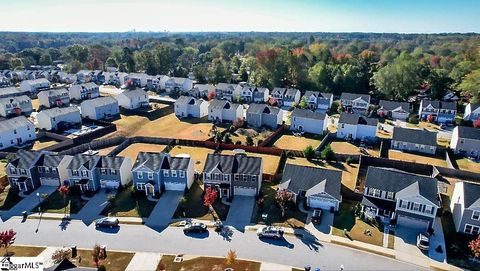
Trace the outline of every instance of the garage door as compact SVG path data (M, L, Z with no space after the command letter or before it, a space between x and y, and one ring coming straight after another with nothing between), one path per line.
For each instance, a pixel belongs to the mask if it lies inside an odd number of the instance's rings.
M308 203L309 207L314 208L318 208L326 210L330 210L331 207L335 208L336 204L335 202L330 200L318 197L309 197L308 199Z
M399 215L397 220L397 224L401 226L407 227L424 231L428 229L429 222L426 220L419 219L401 215Z
M119 183L118 181L106 180L100 180L100 184L101 188L116 189L118 189L119 185Z
M174 182L166 182L165 185L165 190L177 191L181 191L185 190L185 183L179 182L180 183Z
M54 179L56 178L51 179L45 178L41 178L40 181L41 181L41 185L50 186L59 186L60 184L60 183L59 179Z
M241 187L234 187L234 195L249 196L256 196L256 190L255 188Z

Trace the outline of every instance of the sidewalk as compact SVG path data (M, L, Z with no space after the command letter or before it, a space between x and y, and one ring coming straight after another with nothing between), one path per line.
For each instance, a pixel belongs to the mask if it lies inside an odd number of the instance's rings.
M163 255L159 253L143 252L137 252L132 259L126 268L126 271L145 271L156 270L162 256Z

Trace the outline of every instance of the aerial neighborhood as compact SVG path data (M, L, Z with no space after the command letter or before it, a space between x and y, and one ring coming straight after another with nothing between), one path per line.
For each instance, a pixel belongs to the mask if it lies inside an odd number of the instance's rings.
M257 80L253 68L241 62L239 52L231 53L233 71L226 76L219 66L211 66L205 75L180 67L149 66L146 53L138 51L138 65L120 62L113 65L114 56L101 65L89 63L73 69L61 59L52 64L1 70L0 107L0 160L4 175L0 177L0 223L14 223L16 217L22 217L26 223L35 219L81 221L86 225L122 227L121 231L108 232L121 237L124 223L136 229L152 228L158 236L180 227L186 234L190 231L208 232L211 227L219 234L229 234L229 229L246 235L254 231L261 240L271 237L278 239L311 235L315 240L362 250L396 259L408 254L418 260L417 264L430 269L453 263L469 253L467 244L480 234L480 109L478 96L450 88L451 95L438 95L431 85L419 84L405 95L395 87L388 91L376 80L384 67L374 73L371 89L335 88L317 82L323 75L313 65L307 76L314 83L302 85L301 80L281 77L273 73ZM297 57L308 49L305 59L326 57L348 66L350 55L337 53L334 57L322 51L329 49L313 38L312 45L288 53L286 57ZM268 67L270 59L284 49L257 52L258 66ZM339 75L325 81L332 84L346 79ZM412 61L401 53L394 61ZM134 57L126 46L120 53ZM152 50L165 50L161 46ZM104 232L95 230L102 237Z

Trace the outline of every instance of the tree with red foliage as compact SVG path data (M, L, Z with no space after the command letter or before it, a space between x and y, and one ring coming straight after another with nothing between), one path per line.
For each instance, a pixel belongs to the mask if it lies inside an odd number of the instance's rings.
M212 211L212 204L214 203L218 196L218 192L215 188L209 187L208 186L205 190L204 199L204 206L209 207L210 211Z
M480 258L480 236L477 237L477 238L470 241L468 245L468 246L470 249L475 258Z
M434 116L430 114L430 115L427 116L427 121L431 123L435 120Z
M273 97L270 97L267 102L270 106L273 106L277 104L277 100Z
M66 215L67 209L67 202L66 204L68 193L69 195L69 187L66 185L61 185L58 189L59 193L63 196L64 202L65 211L64 209L64 215Z
M216 97L216 93L214 91L210 91L209 93L208 91L207 97L209 101L214 99Z
M383 111L381 111L377 114L382 118L386 117L386 115L387 115L385 111L381 110Z
M473 127L478 128L480 128L480 118L476 120L473 122Z
M286 208L288 203L293 201L293 193L285 189L283 189L278 191L276 196L276 200L279 205L281 209L281 214L283 218L285 215Z
M5 249L5 255L9 256L8 255L8 247L12 245L15 242L16 236L17 233L12 229L8 230L7 230L0 232L0 247L4 247Z

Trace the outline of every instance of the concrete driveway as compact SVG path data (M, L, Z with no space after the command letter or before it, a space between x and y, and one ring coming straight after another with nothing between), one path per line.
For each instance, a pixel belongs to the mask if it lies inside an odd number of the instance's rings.
M149 227L161 231L166 228L169 224L176 210L180 200L183 195L183 191L166 191L161 195L159 200L152 211L150 215L144 223Z
M253 209L255 202L255 197L249 196L234 196L231 204L229 210L226 220L226 224L234 227L240 231L244 231L245 226L249 225L252 217Z
M421 262L428 262L431 260L428 256L428 252L422 252L416 245L416 238L418 234L423 231L406 227L398 226L394 229L395 233L395 242L394 247L397 252L397 259L414 263L416 262L420 263Z
M24 198L9 210L2 213L1 218L4 222L5 221L14 216L20 216L23 211L37 211L32 209L35 208L49 196L56 191L57 187L49 186L41 186ZM46 195L47 197L38 197L37 194Z
M435 233L431 236L430 241L429 254L428 254L430 258L439 262L444 262L446 259L446 249L445 242L442 225L441 222L441 218L437 217L436 216L435 221L433 226L434 232ZM443 247L442 248L442 252L437 252L436 249L439 246Z
M88 201L78 213L72 216L72 218L78 219L83 221L86 225L90 224L95 220L101 217L100 213L108 206L108 193L104 189L100 189L93 197L91 197Z
M330 211L323 210L320 222L319 224L315 224L315 229L324 234L330 234L331 228L331 227L333 224L334 217L334 213L328 212Z

